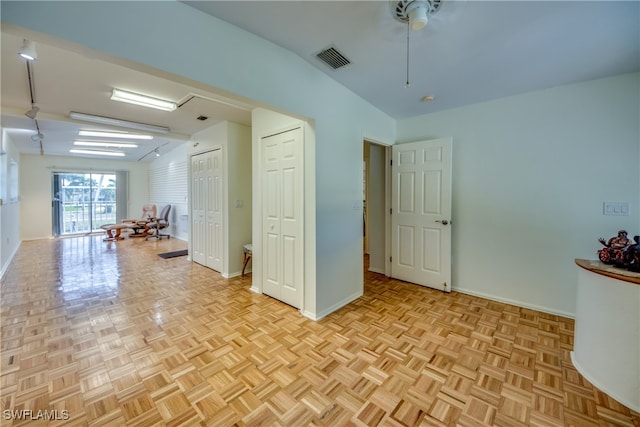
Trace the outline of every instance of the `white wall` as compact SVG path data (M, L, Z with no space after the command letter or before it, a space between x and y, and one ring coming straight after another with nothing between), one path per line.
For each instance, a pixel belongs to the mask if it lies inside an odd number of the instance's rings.
M614 236L619 229L627 229L631 235L639 234L640 188L639 162L640 136L640 74L631 74L539 91L399 121L398 142L453 136L453 289L571 316L575 314L577 270L574 258L596 259L597 238ZM630 204L631 216L603 216L603 201L626 201Z
M299 116L313 119L316 139L314 168L316 173L315 206L308 206L316 217L315 246L317 257L317 305L315 313L323 315L339 307L362 290L361 208L353 205L362 199L362 142L364 138L391 144L395 139L395 121L336 82L296 55L250 33L177 2L2 2L2 21L74 42L102 52L169 72L214 87L227 94L234 93ZM157 31L170 27L173 31Z
M9 170L9 165L13 159L15 166L20 167L20 155L9 135L2 131L2 143L0 146L5 154L0 154L0 198L2 198L2 204L0 207L0 277L3 276L9 264L19 247L20 243L20 201L9 201L9 186L11 185L8 178Z
M188 171L188 144L185 143L166 153L161 151L161 156L157 157L149 166L149 192L148 203L156 204L158 215L165 205L172 204L169 218L170 224L167 231L162 232L182 240L188 240L188 232L189 220L183 217L189 214L188 201L188 188L189 184Z
M20 235L22 240L40 239L52 237L52 172L59 172L94 171L99 172L120 170L129 172L129 194L128 213L135 216L142 212L142 205L148 203L148 165L144 163L57 156L42 156L30 154L22 154L20 164L20 189L23 199L20 205L21 230Z
M228 243L229 253L226 260L229 276L241 275L243 258L243 245L252 242L252 146L251 127L227 121L227 160L230 167L227 169L226 180L228 199L227 211L228 215ZM251 271L252 265L249 265L247 271Z

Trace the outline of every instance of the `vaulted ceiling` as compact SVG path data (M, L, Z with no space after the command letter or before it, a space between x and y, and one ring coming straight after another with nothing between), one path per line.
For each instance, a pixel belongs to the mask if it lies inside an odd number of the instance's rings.
M437 12L432 15L426 27L409 35L409 87L405 87L407 70L407 26L392 17L392 7L399 1L185 1L190 5L289 49L394 118L404 118L540 89L640 70L640 1L474 1L442 0ZM316 58L316 53L329 46L335 46L352 64L334 71ZM428 95L435 97L432 102L424 103L421 98Z
M396 2L380 1L185 1L188 5L231 23L292 51L390 116L399 119L546 88L640 70L640 1L467 1L443 0L424 30L410 32L407 51L407 25L393 18L391 10ZM127 152L126 161L151 160L147 153L158 147L165 151L189 139L191 134L225 119L250 124L251 102L237 102L198 84L166 76L150 75L145 70L98 58L54 44L38 43L39 58L33 67L38 126L44 137L44 151L48 154L68 155L78 130L89 126L69 119L69 111L76 111L166 126L172 130L167 135L158 135L152 142ZM37 132L34 121L23 115L32 107L25 63L15 55L23 40L21 30L2 24L2 126L9 131L22 152L40 152L40 145L31 138ZM187 103L171 114L109 101L113 86ZM315 54L328 47L334 47L351 62L347 66L334 70L318 59ZM423 96L433 96L433 101L423 103ZM208 116L209 120L199 121L197 116Z

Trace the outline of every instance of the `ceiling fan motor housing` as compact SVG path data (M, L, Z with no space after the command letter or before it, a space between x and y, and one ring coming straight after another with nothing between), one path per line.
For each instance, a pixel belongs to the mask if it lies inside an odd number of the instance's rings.
M412 30L419 30L425 27L429 17L438 11L441 5L441 0L399 0L401 1L392 0L390 3L392 16L401 23L409 23Z

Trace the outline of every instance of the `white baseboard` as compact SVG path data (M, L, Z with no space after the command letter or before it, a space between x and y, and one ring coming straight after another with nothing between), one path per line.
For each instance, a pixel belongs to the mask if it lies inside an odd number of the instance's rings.
M306 310L300 313L304 316L314 321L322 320L321 319L343 307L350 303L359 298L364 294L360 291L355 293L340 301L326 309L318 313L313 313Z
M21 240L19 243L14 249L11 254L7 259L7 260L4 265L1 266L0 275L0 280L2 279L18 250L22 242Z
M522 301L505 298L461 288L455 288L451 289L454 291L491 300L504 303L534 310L554 315L575 319L575 313L571 313L546 307L526 303Z
M256 287L252 286L248 289L251 291L258 294L262 294L261 290Z
M222 274L223 277L228 279L231 278L237 277L242 275L242 273L241 271L237 271L237 272L226 274ZM251 273L251 270L247 270L246 272L245 270L245 275Z
M385 274L385 270L384 269L374 268L376 267L371 267L367 270L374 273L383 274L383 275Z

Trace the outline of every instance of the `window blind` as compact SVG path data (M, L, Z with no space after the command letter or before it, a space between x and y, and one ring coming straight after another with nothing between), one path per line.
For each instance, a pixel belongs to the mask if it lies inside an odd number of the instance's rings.
M172 162L167 165L163 165L149 170L150 203L156 204L159 211L165 204L184 204L187 202L188 188L188 166L186 161L182 162Z

